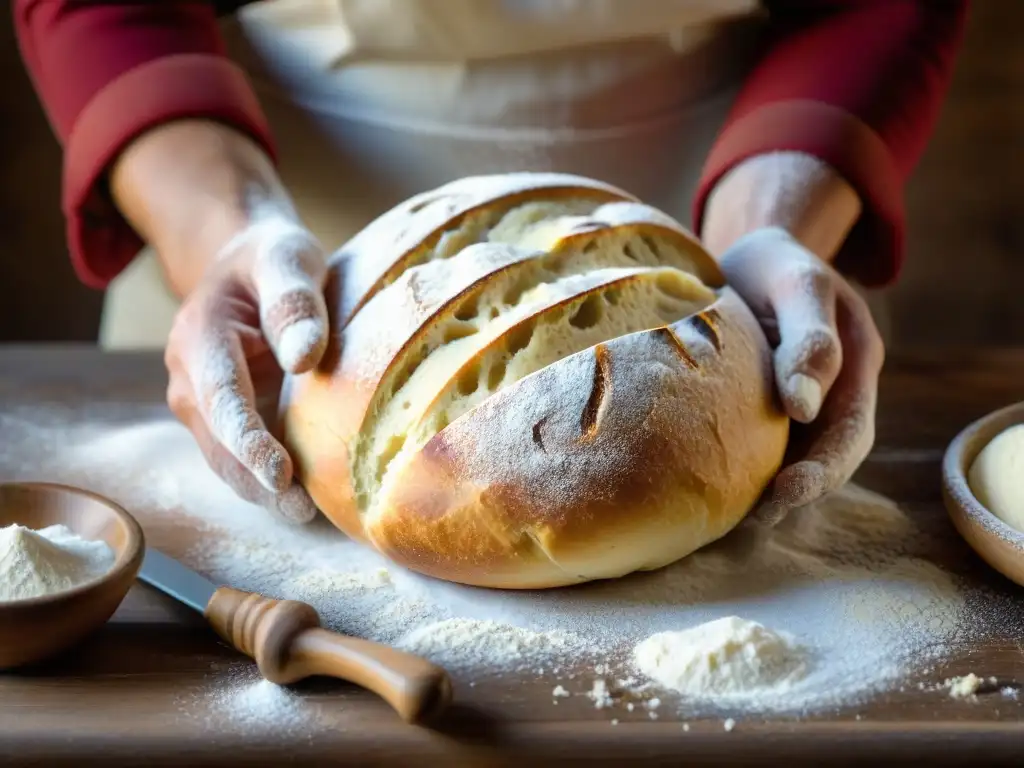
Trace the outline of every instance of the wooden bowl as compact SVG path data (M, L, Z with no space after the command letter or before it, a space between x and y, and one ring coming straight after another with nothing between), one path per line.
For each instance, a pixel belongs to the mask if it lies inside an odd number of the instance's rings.
M0 669L10 669L41 661L70 648L106 622L124 599L141 566L145 549L142 529L134 518L114 503L97 495L76 488L46 483L0 483L0 528L16 523L34 529L61 524L83 538L105 541L115 552L115 563L107 573L87 583L53 595L14 601L0 601Z
M970 424L949 445L943 460L943 500L956 529L972 548L990 565L1012 581L1024 586L1024 533L1012 528L983 506L977 499L970 488L967 477L971 466L983 448L1001 432L1015 425L1024 423L1024 403L1019 403L994 412Z

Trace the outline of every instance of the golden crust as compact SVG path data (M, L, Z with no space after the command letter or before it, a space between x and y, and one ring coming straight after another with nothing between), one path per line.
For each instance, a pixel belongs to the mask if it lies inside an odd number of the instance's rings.
M463 260L443 283L445 290L433 292L418 283L416 273L406 273L380 301L371 301L342 332L332 338L319 369L291 380L283 400L283 439L295 462L295 472L324 514L350 537L365 539L351 472L350 442L359 432L383 379L396 367L396 361L443 319L438 310L455 302L483 281L530 257L530 253L497 244L477 250L478 258Z
M335 333L320 369L288 381L282 403L284 441L295 461L296 474L320 509L337 527L412 569L447 580L501 588L553 587L663 566L724 535L744 516L781 465L789 423L775 401L770 349L748 307L726 288L711 308L664 328L621 336L565 358L500 390L437 434L388 475L372 506L356 495L352 452L367 422L430 330L449 319L466 296L537 256L526 248L494 243L467 246L456 263L433 263L428 284L414 271L402 271L473 214L503 214L519 204L562 199L593 200L590 217L563 216L529 244L550 253L569 252L604 236L648 235L677 247L706 285L720 286L722 273L690 232L621 191L577 176L514 174L461 180L408 201L378 219L343 248L332 267L328 293Z
M713 331L696 315L669 327L618 338L565 359L505 389L434 437L402 470L389 487L379 515L366 521L369 538L378 549L399 563L432 576L482 586L522 589L552 587L661 567L724 535L742 519L780 466L788 437L788 422L773 398L770 350L748 308L728 290L705 316L715 322ZM579 387L580 380L596 382L592 387ZM590 401L599 388L600 404Z

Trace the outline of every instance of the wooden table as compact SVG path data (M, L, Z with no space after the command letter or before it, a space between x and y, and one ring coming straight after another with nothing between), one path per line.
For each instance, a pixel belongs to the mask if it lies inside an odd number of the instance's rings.
M237 657L216 641L198 618L149 588L138 585L107 627L73 655L33 673L0 677L0 763L48 766L80 764L174 766L253 764L491 765L580 764L638 765L721 764L837 764L910 759L927 766L970 762L977 765L1024 764L1024 704L994 694L967 705L941 693L906 692L886 695L842 718L828 715L803 719L743 720L729 733L718 722L694 722L689 733L670 720L624 719L616 728L584 698L551 708L551 681L527 679L458 687L458 704L443 726L433 731L404 726L381 701L347 685L313 683L303 689L325 716L311 732L265 732L254 735L220 734L172 715L180 706L181 694L201 685L212 669L239 663ZM906 354L889 360L883 382L876 448L856 480L946 527L951 549L974 578L989 582L993 588L1024 599L1024 593L986 568L959 540L947 521L939 499L939 462L946 444L966 423L998 407L1024 399L1024 350ZM89 348L6 348L0 349L0 413L15 407L43 403L82 406L127 402L149 412L163 400L164 373L159 355L103 355ZM942 671L950 675L974 671L1024 683L1024 636L1006 636L959 650Z

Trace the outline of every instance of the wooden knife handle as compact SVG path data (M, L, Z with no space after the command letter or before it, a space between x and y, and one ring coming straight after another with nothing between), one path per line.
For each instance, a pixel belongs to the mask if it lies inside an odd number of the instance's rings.
M345 636L320 628L320 619L314 608L303 602L273 599L223 586L216 591L205 610L206 619L222 638L238 650L255 660L263 677L276 684L289 684L310 676L322 675L347 680L374 692L390 704L406 722L420 723L441 713L451 700L451 684L446 671L419 657L369 641Z

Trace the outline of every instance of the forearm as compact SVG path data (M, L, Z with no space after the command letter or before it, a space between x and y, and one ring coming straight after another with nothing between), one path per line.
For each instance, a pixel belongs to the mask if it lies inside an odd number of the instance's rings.
M825 261L832 261L860 215L861 202L854 188L826 163L810 155L797 152L779 152L754 156L737 165L721 178L709 195L700 236L713 254L720 255L740 237L759 228L776 227L786 230L806 247Z
M133 228L156 250L170 287L180 297L188 295L226 244L247 226L269 216L294 217L294 210L269 157L255 142L236 130L209 120L182 120L161 125L131 142L111 168L111 190L116 206Z
M230 126L255 140L266 152L274 152L268 126L244 73L226 57L215 14L216 4L199 0L113 0L84 3L77 0L14 0L14 22L22 55L39 97L64 151L62 203L67 219L69 251L76 270L84 283L103 289L143 247L144 242L111 201L110 174L113 165L140 136L176 120L204 119ZM171 164L168 172L181 170Z
M710 195L720 189L726 176L747 160L779 151L800 152L817 157L856 190L861 209L833 261L837 268L866 286L883 286L895 279L902 261L905 220L902 188L926 145L948 87L965 20L966 0L832 0L810 3L800 0L765 0L772 18L765 53L748 75L726 123L708 157L694 199L693 220L700 231L718 230L705 225ZM832 217L814 216L820 222Z

